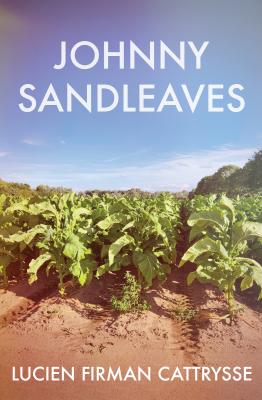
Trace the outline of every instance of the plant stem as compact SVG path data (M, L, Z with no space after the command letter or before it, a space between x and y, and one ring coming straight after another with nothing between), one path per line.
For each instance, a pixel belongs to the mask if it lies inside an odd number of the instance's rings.
M65 289L63 279L64 276L62 272L62 267L60 266L58 271L59 277L59 294L60 292L61 296L64 296L65 292Z
M233 290L233 283L229 282L227 287L226 294L226 298L228 303L228 307L231 319L232 319L235 309L235 304Z

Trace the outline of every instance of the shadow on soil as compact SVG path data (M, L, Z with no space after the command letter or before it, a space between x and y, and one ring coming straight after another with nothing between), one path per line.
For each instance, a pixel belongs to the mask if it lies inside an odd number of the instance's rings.
M39 280L31 286L25 281L17 283L11 283L8 289L18 296L29 300L28 307L23 309L19 309L18 313L14 312L14 319L26 320L32 314L37 311L43 299L48 298L51 304L62 304L65 302L71 309L82 317L96 322L101 321L105 321L107 327L112 325L119 319L120 314L112 309L110 300L113 294L116 295L120 294L121 289L124 279L125 270L116 273L106 274L99 279L93 279L89 286L81 288L77 287L72 287L68 281L67 294L65 298L61 298L57 289L57 278L52 276L47 279L43 271L40 272ZM187 265L182 270L174 266L172 272L168 277L166 281L161 285L155 282L151 288L144 292L144 297L150 305L150 312L160 317L164 316L172 321L174 325L174 331L178 326L181 332L181 336L185 341L181 340L179 344L181 351L186 347L198 348L200 329L206 329L210 323L210 319L206 318L179 319L176 317L175 310L205 310L210 311L208 303L212 297L212 311L218 315L223 315L226 311L224 306L223 297L217 289L209 285L202 285L196 282L191 286L187 286L186 279L188 274L192 269L192 265ZM256 287L243 293L237 295L237 300L258 312L262 312L262 304L256 301L257 295ZM126 319L126 323L140 318L140 313L135 313Z

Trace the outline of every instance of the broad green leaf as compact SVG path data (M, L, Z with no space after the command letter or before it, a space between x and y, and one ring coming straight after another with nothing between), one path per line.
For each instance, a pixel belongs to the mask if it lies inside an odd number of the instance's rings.
M246 238L255 237L262 238L262 223L256 222L245 222L244 224L244 228L247 236L246 237Z
M56 208L52 205L50 201L43 201L43 202L35 204L31 204L29 207L29 210L31 214L36 215L42 215L45 217L54 217L58 222L59 220L59 213Z
M148 251L144 252L145 253L136 251L133 255L133 259L136 266L137 265L146 282L148 286L152 286L152 280L157 274L157 270L160 266L160 264L157 258L152 252Z
M93 257L87 257L87 258L81 261L76 261L72 263L70 267L70 271L73 275L74 276L78 278L78 283L82 286L89 283L92 278L93 274L93 271L96 269L97 265L96 261L91 258Z
M253 278L257 285L262 289L262 266L254 266L253 269Z
M84 258L87 251L87 250L78 237L74 234L72 234L65 245L63 252L63 255L71 259L71 260L75 260L79 261Z
M189 238L189 242L191 242L196 239L198 239L203 236L203 232L205 232L205 228L208 226L208 222L204 221L200 221L192 227L190 231Z
M104 230L108 230L109 229L115 224L120 222L121 220L119 216L120 215L112 214L114 215L110 215L103 220L97 223L97 225L100 229Z
M93 276L93 272L88 270L85 272L81 271L80 276L78 278L79 284L82 286L89 284L91 281Z
M97 278L101 277L103 275L110 270L110 267L108 263L104 263L106 264L101 265L97 268L96 275Z
M135 225L135 221L131 221L125 225L122 230L123 232L129 229Z
M29 280L30 284L37 280L37 273L39 269L41 266L52 258L51 254L47 253L40 255L38 258L31 260L27 272L30 276Z
M41 234L45 234L48 228L46 227L48 226L41 224L43 225L38 225L31 229L25 232L19 232L13 235L11 235L9 239L14 242L23 242L28 245L29 245L36 235Z
M195 212L191 214L188 220L188 225L192 227L193 226L200 223L205 226L209 226L213 227L215 226L222 230L224 229L225 224L225 220L222 212L220 212L217 210L209 210L211 211L207 211Z
M197 258L205 253L216 254L217 254L222 257L227 257L228 255L227 251L219 241L215 241L209 238L210 237L206 237L202 239L201 239L191 246L186 252L183 256L179 264L179 267L183 266L187 261L194 262Z
M223 207L230 211L232 219L231 217L232 222L236 221L235 220L235 208L231 199L230 199L224 195L223 194L220 200L219 205L221 207Z
M239 262L245 264L246 266L246 264L252 267L262 268L262 267L256 260L246 257L236 257L236 258Z
M249 275L245 275L241 282L241 290L245 290L253 286L253 277Z
M69 270L72 274L73 276L78 277L80 276L81 272L81 268L80 261L75 261L70 265Z
M114 262L115 257L120 251L123 247L131 243L133 243L133 239L131 236L127 235L123 235L113 243L110 246L108 252L109 266L111 266Z
M194 272L190 272L187 277L187 284L190 285L192 284L197 277L197 275L198 275L196 271L192 271Z
M85 216L89 216L90 214L90 210L82 207L78 207L80 208L75 209L72 214L73 221L74 220L76 220L80 218L78 217L85 215Z
M232 230L232 246L236 246L240 243L245 240L248 240L255 237L262 238L262 223L254 222L244 222L240 221L236 223L235 223Z
M97 268L97 262L91 254L90 256L88 256L83 260L81 260L81 267L83 271L92 271L92 272L96 270Z
M10 214L11 213L18 212L16 211L27 213L29 211L27 203L29 202L27 200L23 200L10 206L6 209L6 213Z

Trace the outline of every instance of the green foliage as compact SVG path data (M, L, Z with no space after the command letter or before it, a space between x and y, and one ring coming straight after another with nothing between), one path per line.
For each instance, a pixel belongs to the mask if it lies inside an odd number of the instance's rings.
M255 190L261 190L262 186L262 150L259 150L259 151L255 153L251 160L248 161L243 168L243 185L247 185L250 189Z
M237 196L234 200L234 204L236 208L239 220L246 218L251 221L258 222L262 222L262 194L258 194L256 195L251 195L253 196L248 195L244 196Z
M210 176L205 177L201 179L196 188L194 193L195 195L202 194L218 193L227 192L229 188L228 187L228 182L231 176L239 172L239 167L233 165L229 165L221 168L214 174Z
M81 285L89 283L95 273L97 278L110 271L117 271L124 267L136 265L138 271L139 279L147 286L151 285L154 278L164 280L176 258L176 246L180 224L180 201L170 194L161 194L153 197L131 196L114 196L106 194L101 196L79 196L73 193L60 194L56 193L43 198L36 197L13 202L11 206L7 208L8 197L3 202L3 219L7 212L10 218L8 233L5 226L0 224L0 234L5 242L3 263L0 273L7 280L6 269L12 258L19 260L25 250L31 250L31 259L28 270L30 284L35 281L40 268L44 268L48 274L51 268L55 270L59 278L59 292L64 293L64 280L72 278Z
M183 305L179 306L180 305L176 306L172 312L173 315L180 321L184 321L188 322L193 320L196 316L198 313L199 312L195 309L190 307L182 306Z
M73 190L62 187L51 187L47 185L40 185L35 188L37 195L41 197L45 197L50 196L56 194L60 194L71 193L72 191Z
M48 274L51 268L58 276L60 293L64 295L66 279L70 279L81 285L87 285L94 276L99 279L105 273L118 271L128 267L136 267L140 287L150 287L156 278L161 282L165 280L177 258L178 244L185 253L181 261L181 266L188 261L196 263L198 267L188 278L189 285L196 279L202 282L211 282L220 288L225 294L232 310L235 281L240 278L242 290L255 284L262 287L261 267L259 263L262 258L262 243L261 220L262 203L260 195L238 197L232 201L223 195L196 196L192 199L179 200L168 192L152 196L144 196L138 190L126 195L96 194L86 196L69 193L53 193L43 197L36 196L26 197L0 195L0 280L7 286L10 265L15 263L28 274L30 284L38 278L40 268ZM188 221L188 226L183 226L182 221Z
M217 198L217 195L215 194L211 194L213 195L198 195L193 198L188 205L188 211L190 215L194 210L196 212L209 210L211 208L214 206Z
M123 284L121 297L119 298L112 296L111 301L112 307L116 310L123 313L127 312L131 312L148 310L150 307L146 300L141 300L141 284L137 282L136 278L129 272L125 272L125 283Z
M203 178L198 184L194 192L194 196L200 194L205 195L213 193L225 193L230 196L234 196L240 194L256 193L262 190L262 150L257 151L251 159L246 163L243 168L231 165L225 166L221 168L214 174Z
M32 255L32 250L25 244L19 244L11 238L21 229L25 230L30 228L36 222L24 215L24 212L27 208L29 200L25 199L21 200L13 197L8 197L3 194L0 197L0 279L5 287L7 286L8 280L8 268L12 263L19 262L21 270L23 267L27 256Z
M232 200L235 208L236 214L236 219L239 221L247 220L255 222L262 222L262 194L258 194L238 196ZM207 196L199 195L195 196L191 201L186 203L185 220L187 220L190 214L194 212L207 211L212 210L218 200L219 196L215 194L210 195L205 195ZM262 263L262 239L253 237L248 240L249 249L248 254L258 261ZM185 240L193 236L195 228L191 230L191 236L189 233L189 229L184 227L184 231L186 231L186 236Z
M171 195L165 194L159 194L158 196L145 198L140 196L128 197L116 197L104 196L99 202L99 209L94 215L94 220L98 219L97 225L98 231L98 251L101 256L103 263L98 267L96 275L99 277L109 270L116 271L124 267L134 265L138 268L138 274L141 280L149 287L152 283L152 279L157 278L162 282L170 270L170 266L175 262L176 256L176 245L178 237L178 231L180 224L180 202Z
M29 198L33 196L34 192L28 184L16 183L10 182L6 182L0 179L0 194L3 194L7 196L21 197L25 198Z
M90 211L86 208L81 207L79 200L76 195L72 193L68 193L60 196L55 194L46 200L28 206L28 214L40 217L40 223L27 232L19 232L11 237L12 240L21 243L29 243L39 249L39 254L37 258L31 260L28 271L30 284L37 279L37 271L45 264L49 273L50 268L55 268L59 278L59 289L61 294L64 294L64 278L68 275L72 275L82 285L90 281L93 273L97 266L90 247L94 236L90 235L87 229Z
M232 201L223 195L208 210L193 212L188 219L188 224L191 228L190 235L190 241L194 241L190 248L186 251L181 260L179 266L183 266L188 261L197 264L197 270L188 274L188 284L190 284L196 279L203 283L211 283L217 286L225 294L231 314L234 309L234 293L236 280L242 278L241 289L244 290L252 286L254 282L261 288L259 299L262 297L262 267L258 262L251 258L243 256L249 251L249 241L255 238L262 239L262 224L258 222L252 222L245 219L237 220L237 212Z
M256 194L258 195L246 196L238 196L234 201L235 206L237 211L237 216L238 220L247 219L254 222L258 222L262 223L262 194ZM262 239L253 237L249 241L249 255L253 258L261 263L262 261Z

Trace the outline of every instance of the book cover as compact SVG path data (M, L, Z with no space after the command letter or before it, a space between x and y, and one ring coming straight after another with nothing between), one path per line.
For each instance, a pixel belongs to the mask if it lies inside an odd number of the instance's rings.
M122 1L0 0L0 278L0 400L105 400L210 399L255 400L261 397L262 269L262 133L260 104L262 57L262 3L257 0L248 1L164 0Z

